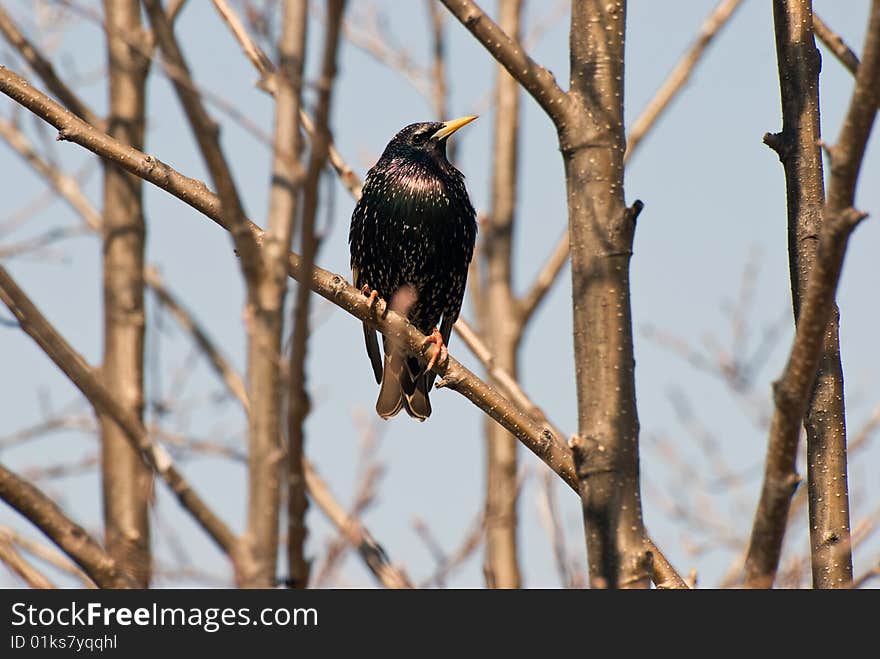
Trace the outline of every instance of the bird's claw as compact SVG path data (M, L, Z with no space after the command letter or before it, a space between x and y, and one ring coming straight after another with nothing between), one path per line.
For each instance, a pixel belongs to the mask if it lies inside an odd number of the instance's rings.
M441 334L435 326L431 335L427 336L422 343L423 348L429 344L433 343L437 346L426 367L427 372L431 370L438 364L445 362L448 358L448 351L446 347Z
M375 306L379 298L378 291L375 290L366 285L364 285L361 290L362 293L368 296L368 305L371 311L371 312L375 311Z

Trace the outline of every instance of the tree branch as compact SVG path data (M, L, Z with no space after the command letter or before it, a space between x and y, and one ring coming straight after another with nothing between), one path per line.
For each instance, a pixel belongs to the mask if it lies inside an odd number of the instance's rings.
M443 121L448 115L448 104L449 86L447 81L446 66L445 15L435 0L426 0L430 22L431 44L431 97L435 119ZM455 152L450 150L450 160L455 162ZM454 140L447 145L448 150L456 144Z
M219 199L200 182L185 176L155 158L119 143L89 126L30 85L23 78L0 65L0 90L60 131L60 138L78 144L104 158L114 160L133 173L171 194L212 220L224 229L230 230L221 212ZM460 393L514 434L521 442L573 488L578 487L570 452L550 430L539 427L522 411L450 356L449 360L437 366L446 385ZM423 353L424 336L401 316L386 307L381 301L371 308L365 296L357 289L347 284L342 276L314 267L304 283L315 292L357 318L369 322L425 364L432 356L434 347ZM299 275L301 260L297 254L288 253L288 274L295 278ZM250 222L249 226L259 244L264 233Z
M372 573L383 586L390 589L408 589L414 587L404 572L392 565L384 549L373 538L357 519L350 516L337 502L330 492L326 484L310 464L305 463L305 476L311 496L317 505L357 550Z
M320 241L315 228L318 210L321 175L327 161L330 142L329 122L332 103L332 94L336 71L341 28L345 7L345 0L328 0L320 78L318 82L318 99L315 111L315 127L312 133L309 160L303 188L303 205L300 244L302 253L301 278L313 268ZM296 294L290 364L290 387L288 405L289 458L291 467L297 469L299 477L303 478L302 467L304 458L305 424L310 408L310 401L306 385L306 363L310 331L309 322L312 292L305 286L298 286ZM304 482L296 501L291 501L291 512L300 518L299 528L304 528L305 500ZM298 542L305 540L303 534Z
M455 327L459 335L475 356L504 392L520 409L529 410L535 420L550 429L555 441L565 435L549 421L537 405L524 393L516 380L507 372L495 365L492 354L466 322L460 318L456 323ZM653 572L652 577L657 588L664 589L687 589L687 585L649 537L647 546L653 557ZM574 491L578 491L575 482L567 480L567 466L560 470L553 470L557 475L562 477Z
M104 550L84 529L69 519L53 501L37 488L0 465L0 497L42 531L83 569L96 584L103 588L129 588L135 586L119 568L115 561ZM5 288L1 294L6 303Z
M271 95L276 95L278 84L276 77L278 73L271 61L252 39L234 11L224 0L214 0L214 4L229 27L233 35L241 46L243 51L260 76L258 87ZM344 187L348 190L355 200L359 199L361 194L362 182L355 172L350 168L333 144L332 136L328 135L329 143L327 147L329 160ZM302 127L311 140L316 138L314 122L304 108L300 107L299 116Z
M802 293L795 338L783 376L774 386L775 409L771 424L763 488L753 524L746 562L746 585L752 587L771 587L777 569L792 495L799 481L795 465L801 417L806 413L815 382L821 387L828 376L817 375L824 345L827 354L826 327L836 308L834 299L849 236L865 215L853 209L855 186L880 95L880 0L873 0L864 49L864 60L858 71L855 87L837 145L830 149L832 175L814 263ZM848 534L848 512L844 523L837 512L828 516L828 509L813 500L812 515L818 516L821 528L818 536L810 532L814 554L819 560L818 573L814 569L814 580L826 585L839 584L840 578L848 582L852 577L851 567L829 573L822 568L830 562L846 559L849 542L840 543ZM823 396L841 396L838 420L831 442L827 431L815 440L821 442L810 458L821 461L819 469L830 469L827 477L814 473L819 482L813 499L821 496L819 490L826 486L834 492L846 492L846 454L842 404L842 378L840 374L841 391ZM819 400L824 411L827 400Z
M522 45L508 35L472 0L441 0L447 8L474 36L510 74L538 103L553 120L557 126L564 124L569 116L569 99L566 93L560 88L551 72L538 64L527 55Z
M209 116L193 83L189 68L173 32L172 26L162 7L161 0L142 0L150 20L153 34L168 65L175 73L171 79L211 177L217 189L236 249L241 259L242 270L251 296L250 289L261 276L257 247L252 236L247 230L245 214L227 162L219 144L219 128L215 121Z
M37 309L4 268L0 265L0 297L16 318L24 331L37 343L83 394L99 413L112 417L129 439L141 452L144 458L157 474L163 479L184 507L208 533L217 545L235 561L237 557L237 540L232 532L209 508L175 467L169 455L161 446L152 442L140 420L121 406L101 382L87 363L64 339Z
M17 152L30 167L47 182L54 192L68 203L74 211L78 213L91 230L100 233L103 222L101 215L82 192L75 179L38 154L34 147L16 125L0 116L0 135L13 150Z
M880 102L880 27L880 0L872 0L868 26L862 54L862 62L857 71L854 90L836 144L829 148L831 171L827 201L830 212L836 212L854 206L856 184L867 144Z
M5 536L15 545L31 556L47 563L82 582L83 587L91 589L98 588L93 580L63 553L49 546L28 538L8 527L0 527L0 534Z
M226 360L217 350L210 339L206 329L192 317L183 303L166 285L160 274L154 266L146 266L144 273L145 284L153 291L159 301L171 314L182 328L190 334L198 347L206 357L210 365L224 383L229 391L242 405L246 414L250 411L245 385Z
M795 320L798 320L801 298L816 257L816 237L822 224L824 189L820 143L819 98L819 76L820 60L811 29L812 0L776 0L774 10L783 114L783 131L778 135L768 136L768 143L775 147L785 168L788 206L789 262ZM825 335L823 350L804 422L807 435L810 532L813 581L815 587L838 587L852 580L852 570L846 456L846 434L843 379L839 343L839 314L835 305L831 313ZM840 543L828 543L830 537L837 537Z
M680 59L655 95L630 127L627 140L626 159L635 150L646 134L664 112L673 99L687 82L707 48L715 37L726 24L740 4L740 0L722 0L703 23L696 39L684 56Z
M816 260L803 298L796 334L786 366L780 379L774 385L775 408L771 424L763 487L753 525L746 562L746 586L765 588L771 586L777 569L791 498L800 480L794 468L800 429L821 354L824 332L834 301L834 297L849 236L865 215L851 209L835 215L826 215L820 234Z
M683 90L693 71L701 60L712 40L729 21L741 0L722 0L717 7L703 23L700 33L691 47L677 63L654 96L633 123L627 137L627 146L624 156L624 164L627 164L647 135L656 125L661 115L679 93ZM524 326L527 325L534 313L558 279L568 260L570 248L568 232L564 232L551 255L537 276L528 292L520 300L519 304Z
M10 536L0 528L0 562L4 563L9 569L12 572L18 576L30 587L36 589L54 589L55 585L44 575L27 561L16 549Z
M853 75L855 75L859 65L859 61L858 57L843 40L841 36L835 32L814 12L812 16L815 34L822 42Z
M565 165L571 247L573 324L578 400L578 435L570 440L579 479L592 586L602 587L648 587L651 570L641 512L639 473L639 428L635 392L629 269L635 225L633 220L642 203L627 209L624 199L624 163L625 133L623 124L625 19L627 2L592 0L573 4L570 29L571 95L578 109L577 119L560 131L560 147Z
M0 5L0 30L6 39L19 53L31 68L43 81L48 89L58 98L61 103L87 123L102 131L106 128L105 123L86 106L78 96L58 77L52 64L30 41L26 39L7 12Z
M200 328L199 324L177 299L170 298L175 306L172 312L182 327L193 335L199 347L214 365L222 380L230 392L237 396L246 410L250 406L244 384L240 376L206 334L196 335L194 328ZM361 529L367 537L372 537L362 523L349 515L340 515L339 511L343 509L324 482L318 477L315 469L305 460L302 465L306 490L313 500L320 502L319 507L328 518L348 540L352 537L351 528ZM374 570L370 563L378 553L374 551L360 554L369 569ZM395 569L388 566L390 577L383 585L402 583L400 579L393 577ZM384 567L377 576L381 580L386 571ZM310 489L313 485L317 488L314 492ZM314 478L307 478L310 472ZM380 556L385 556L384 552L380 552ZM356 548L361 544L359 539ZM159 298L164 302L166 298Z
M537 309L544 300L561 274L563 269L569 258L570 248L569 234L566 230L554 249L552 254L538 274L529 290L519 301L519 313L523 327L528 325Z

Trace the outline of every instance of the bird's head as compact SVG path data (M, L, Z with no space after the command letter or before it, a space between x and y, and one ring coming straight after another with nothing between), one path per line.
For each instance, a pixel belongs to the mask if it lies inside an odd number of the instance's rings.
M446 161L446 143L449 137L460 128L478 118L477 116L467 116L444 122L424 122L411 124L399 131L388 144L383 155L383 159L399 157L410 159L426 159Z

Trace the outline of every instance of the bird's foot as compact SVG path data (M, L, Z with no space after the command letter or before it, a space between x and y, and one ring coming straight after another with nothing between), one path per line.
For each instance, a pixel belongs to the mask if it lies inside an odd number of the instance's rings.
M428 371L432 370L436 365L445 362L448 358L448 351L446 347L441 334L435 326L431 335L427 336L422 343L423 348L431 343L435 344L437 348L427 364L426 369Z
M376 304L379 299L378 291L375 290L366 285L365 285L360 289L363 294L368 296L368 305L371 312L374 312Z

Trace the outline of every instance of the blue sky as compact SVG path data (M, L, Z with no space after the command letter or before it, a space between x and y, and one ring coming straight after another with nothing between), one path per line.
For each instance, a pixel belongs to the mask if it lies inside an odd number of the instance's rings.
M645 520L656 542L681 572L697 569L701 585L716 585L746 541L758 494L767 432L752 420L754 410L770 406L770 382L780 374L791 338L783 172L776 155L760 142L764 133L782 128L770 4L746 0L708 51L689 83L641 146L626 171L626 196L646 202L638 224L631 270ZM450 391L433 394L434 416L426 423L377 421L384 475L376 503L363 518L373 534L417 581L432 571L432 557L411 527L413 518L423 518L448 550L453 550L482 506L483 460L482 418L476 407ZM353 495L363 417L372 420L376 389L356 320L316 298L309 367L314 410L309 419L307 451L342 502ZM148 261L156 265L239 368L244 370L243 287L227 234L164 192L147 187ZM403 77L347 42L342 48L333 114L335 142L347 161L362 175L401 126L433 118L429 102ZM100 362L100 245L94 237L72 239L48 255L4 262L35 302L92 364ZM530 98L524 97L515 261L517 290L525 291L565 229L566 217L562 167L552 125ZM170 430L243 447L244 418L233 402L213 396L222 389L171 319L160 315L150 300L148 394L165 395L179 387L183 410L167 419ZM872 216L853 235L838 295L849 426L854 433L880 401L880 353L876 346L876 252L880 226ZM625 107L628 124L636 117L690 43L716 2L692 0L665 3L631 0L628 15ZM254 87L255 74L209 2L189 2L177 25L198 84L223 98L268 133L272 126L272 101ZM557 425L570 432L577 430L567 269L527 332L522 354L522 385ZM33 342L17 330L3 325L0 329L0 387L5 392L0 437L36 422L80 397ZM757 359L753 400L744 402L716 377L694 368L650 335L650 327L714 354L733 345L730 310L736 305L747 262L757 266L746 345L753 352L767 327L781 327L773 349ZM50 47L64 74L79 73L78 91L101 113L105 105L104 85L98 75L104 56L100 30L86 18L39 27L28 2L12 2L10 8L37 41ZM167 79L155 73L150 81L148 152L190 176L208 178ZM557 587L551 546L539 514L544 466L522 450L521 551L525 586ZM447 21L451 115L471 114L494 84L495 64L462 26ZM222 140L250 218L262 225L268 201L269 149L216 109L223 127ZM237 529L243 528L246 489L242 467L213 457L183 461L184 471ZM160 486L157 507L158 552L166 558L172 554L170 528L189 547L192 563L227 578L229 566ZM375 6L397 43L423 65L429 53L424 3L351 0L350 19ZM20 471L95 454L95 439L78 432L60 432L20 446L0 449L0 460ZM488 208L492 111L457 134L458 160L478 211ZM328 269L348 275L347 227L354 201L333 179L320 222L328 233L317 262ZM80 522L100 533L99 483L93 473L40 483ZM821 100L823 138L834 142L852 90L852 76L824 49ZM8 148L1 147L0 222L46 189ZM850 486L854 524L875 512L880 488L876 445L852 457ZM861 47L869 2L816 0L815 9L857 52ZM563 87L567 80L567 19L563 15L532 49L533 57L553 71ZM875 216L880 212L880 157L875 133L864 164L856 205ZM560 485L557 495L573 558L586 565L577 497ZM70 211L57 201L3 241L13 241L77 221ZM87 153L44 132L51 151L63 167L73 172L91 161ZM680 509L694 510L730 542L718 545L680 519ZM319 558L333 532L313 507L310 549ZM352 555L341 572L341 585L371 586L371 577ZM464 587L482 586L481 557L476 557L448 583ZM876 562L880 542L869 540L856 550L856 573ZM557 2L527 2L527 24L552 12ZM791 556L806 551L806 517L788 542ZM310 32L310 70L314 73L323 32L315 21ZM28 525L8 508L0 507L0 523L27 531ZM675 400L686 400L703 433L676 414ZM97 205L100 200L100 169L95 168L84 187ZM450 351L476 371L480 369L455 336ZM719 477L719 463L743 480L734 488ZM0 46L0 62L21 71L22 65ZM41 134L28 115L20 123L34 139ZM463 316L474 316L466 301Z

